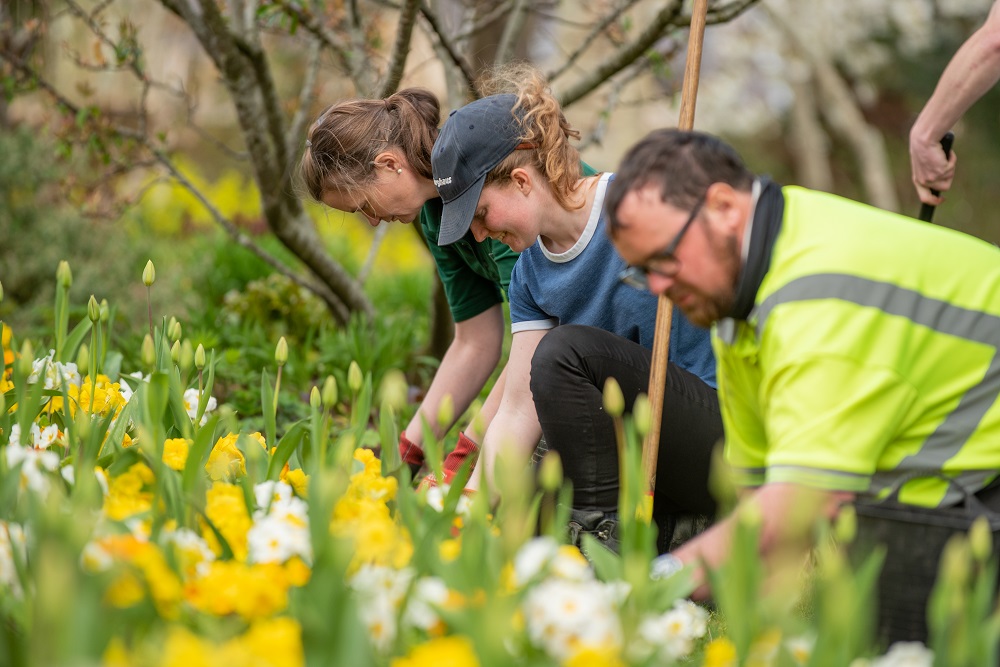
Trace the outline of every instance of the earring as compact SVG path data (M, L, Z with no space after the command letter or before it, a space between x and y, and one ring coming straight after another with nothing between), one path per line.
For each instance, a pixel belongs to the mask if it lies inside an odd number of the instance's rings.
M402 168L397 168L396 173L397 171L397 174L401 175L403 171Z

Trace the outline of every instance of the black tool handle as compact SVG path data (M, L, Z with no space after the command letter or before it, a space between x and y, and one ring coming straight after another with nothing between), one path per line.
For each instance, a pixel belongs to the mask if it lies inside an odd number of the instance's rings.
M950 159L952 146L954 139L954 133L949 131L941 138L940 143L945 154L946 159ZM933 217L935 206L927 203L922 203L919 216L920 220L930 222ZM940 192L932 188L930 191L934 196L939 196Z

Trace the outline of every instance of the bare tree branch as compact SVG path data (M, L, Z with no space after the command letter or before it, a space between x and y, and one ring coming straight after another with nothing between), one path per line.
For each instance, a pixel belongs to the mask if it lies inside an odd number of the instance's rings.
M412 38L412 34L421 0L405 0L402 8L389 67L384 80L379 87L375 97L384 98L396 91L403 76Z
M345 42L335 33L324 26L312 12L287 0L275 0L275 4L281 8L287 15L296 19L303 28L318 38L328 48L334 53L344 71L353 76L354 67L351 54L351 45Z
M421 15L430 28L430 34L447 56L446 62L449 62L460 71L469 92L473 97L478 97L475 81L476 77L471 67L462 55L460 55L453 42L446 35L437 17L424 0L420 8Z
M682 0L672 0L659 11L650 24L634 41L626 45L587 76L561 95L559 100L562 107L566 108L591 92L609 78L616 74L643 55L657 40L661 38L668 28L674 26L680 12L682 4Z
M488 11L480 15L476 15L471 23L453 37L454 41L460 44L477 35L509 11L514 0L500 0L493 5Z
M501 37L494 60L495 64L502 65L511 59L517 39L521 36L527 16L527 0L515 0Z
M286 151L288 155L295 155L304 136L311 119L309 114L316 97L319 68L321 61L321 42L318 37L313 36L310 41L308 58L302 86L299 93L296 111L290 123L286 138Z
M596 38L621 17L623 13L641 0L626 0L605 16L582 40L579 47L569 55L562 65L546 74L547 79L551 83L569 69L579 58L585 52L596 43Z

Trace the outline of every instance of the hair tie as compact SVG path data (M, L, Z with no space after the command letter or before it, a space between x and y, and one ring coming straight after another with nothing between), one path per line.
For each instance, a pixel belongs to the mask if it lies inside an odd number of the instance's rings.
M312 144L311 140L307 139L305 141L305 146L306 148L310 148L312 145Z
M391 112L391 106L388 100L388 98L384 98L386 99L383 99L383 103L387 112Z

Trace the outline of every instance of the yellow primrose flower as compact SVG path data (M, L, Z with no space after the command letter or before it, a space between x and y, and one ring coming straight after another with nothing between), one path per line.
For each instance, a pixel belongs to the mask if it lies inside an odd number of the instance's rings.
M108 376L102 374L98 374L95 382L89 375L84 378L79 387L71 383L68 388L68 394L70 398L70 415L75 416L76 410L80 409L89 414L104 416L111 414L118 415L126 403L125 397L121 394L119 382L112 382Z
M286 609L288 604L288 591L290 583L282 566L274 563L250 564L234 561L213 561L209 565L205 574L189 582L184 591L187 601L199 611L218 616L237 614L248 621L272 616Z
M171 468L178 471L183 471L185 466L190 446L193 441L183 438L172 438L164 440L163 456L163 460L166 465Z
M390 662L391 667L478 667L480 663L470 640L462 636L450 636L434 639L414 647L408 656L394 659Z
M118 608L126 608L136 605L145 598L145 590L139 577L133 571L125 571L116 577L105 591L104 598L105 603Z
M212 480L216 481L236 478L246 474L245 461L245 455L237 447L238 434L231 433L218 439L213 448L205 468ZM260 432L250 433L249 437L257 440L267 452L267 446L264 438Z
M737 656L735 646L729 639L722 637L711 641L706 647L703 662L703 667L736 667L737 663Z
M444 539L439 545L439 556L444 563L448 563L452 562L458 558L461 552L461 542L457 539Z
M245 634L237 640L246 653L246 659L238 661L221 661L216 664L229 664L258 665L270 667L301 667L305 663L301 635L301 628L296 620L286 617L256 621Z
M286 575L291 586L300 587L305 586L309 581L311 577L311 568L300 557L296 556L287 561L284 565Z
M218 664L226 664L216 661L215 648L213 644L202 639L185 628L178 626L172 626L169 631L160 653L159 667L213 667Z
M127 471L115 477L110 481L108 493L104 503L104 514L114 520L122 520L137 514L149 511L152 506L152 492L143 490L154 481L152 470L142 462L132 465Z
M580 650L576 652L572 655L563 663L564 667L625 667L625 663L621 659L619 650L615 647L598 647L587 645Z
M280 480L285 482L292 487L296 495L302 498L307 498L309 477L300 467L295 469L288 469L283 471L280 476Z
M241 561L247 558L247 534L252 524L243 491L240 487L223 482L216 482L207 492L205 514L222 535L232 550L234 558ZM221 555L222 549L214 533L207 525L203 525L202 536L216 555Z

